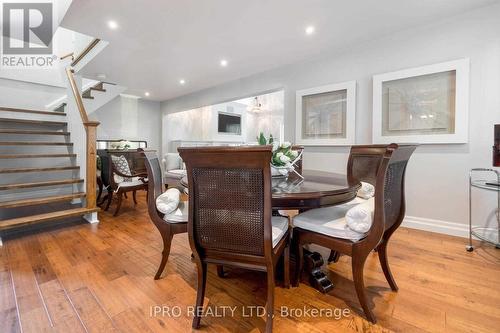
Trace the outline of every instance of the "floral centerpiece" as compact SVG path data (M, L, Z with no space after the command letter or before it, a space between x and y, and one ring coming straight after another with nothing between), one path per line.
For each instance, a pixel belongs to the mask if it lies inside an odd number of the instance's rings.
M289 172L291 172L295 170L294 164L301 158L301 152L292 149L292 144L286 141L281 143L275 141L271 134L267 140L262 131L258 138L257 137L259 145L272 145L272 149L271 170L273 177L282 177L287 176Z

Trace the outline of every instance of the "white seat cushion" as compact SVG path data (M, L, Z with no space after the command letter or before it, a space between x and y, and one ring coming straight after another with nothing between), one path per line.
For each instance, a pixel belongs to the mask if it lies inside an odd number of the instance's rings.
M164 173L165 178L181 179L185 176L187 175L187 170L179 169L173 169L175 170L169 170Z
M288 229L288 219L284 217L280 216L272 216L272 221L271 219L272 227L272 240L273 248L276 246L283 237Z
M133 177L132 176L131 181L124 181L118 184L118 188L123 187L123 188L135 186L140 185L144 185L144 181L140 180L141 177ZM145 182L147 182L147 179L144 179Z
M293 222L293 226L296 227L333 237L345 239L355 242L365 237L367 233L360 233L350 229L347 225L345 217L348 210L366 201L358 197L353 200L344 204L336 206L309 210L294 217Z
M188 206L189 206L187 201L181 201L178 206L176 210L169 214L164 215L163 220L169 223L187 223L188 221Z

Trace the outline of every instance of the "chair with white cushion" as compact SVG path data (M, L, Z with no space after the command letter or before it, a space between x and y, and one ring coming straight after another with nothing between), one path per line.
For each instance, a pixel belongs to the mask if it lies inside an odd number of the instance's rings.
M162 260L155 276L155 280L159 279L165 267L169 257L172 239L174 235L187 232L188 210L187 204L179 199L180 192L176 189L170 189L164 192L164 185L162 179L162 172L159 160L155 152L144 152L145 160L145 165L147 170L148 180L148 212L152 221L159 231L161 235L163 242Z
M106 172L102 172L103 183L106 184L108 193L106 198L107 200L106 206L104 210L108 210L111 204L113 197L117 196L117 203L114 216L117 216L121 207L123 198L128 192L132 192L134 204L137 204L136 192L142 190L147 191L147 175L144 173L135 173L131 170L128 162L124 155L122 155L115 153L111 153L100 156L103 170L107 170ZM137 153L141 154L143 150L138 148Z
M290 229L288 219L280 216L272 216L270 163L272 155L271 146L254 146L250 147L227 147L179 148L179 152L187 167L189 192L189 214L188 231L190 243L198 269L198 286L195 315L192 327L199 328L207 276L207 264L239 267L247 269L267 272L266 332L271 332L274 302L275 268L281 256L284 255L285 266L284 271L285 286L289 287L289 251Z
M350 153L347 171L350 182L362 181L364 187L374 185L374 197L361 199L359 191L357 198L350 202L338 206L315 209L307 211L298 215L293 219L294 231L293 239L297 244L298 267L296 271L296 284L299 284L303 260L303 246L307 244L316 244L352 257L352 266L353 278L357 295L366 316L370 321L375 323L376 319L368 305L364 287L363 272L364 264L370 252L377 248L381 266L388 282L393 292L398 289L390 270L387 259L387 245L391 236L401 223L405 214L404 176L408 161L417 145L403 145L391 144L382 145L353 146Z
M164 182L167 187L170 188L174 187L183 190L183 187L180 182L182 178L186 176L187 173L183 162L181 158L178 153L166 153L164 156L163 160L162 160L165 172L164 173Z

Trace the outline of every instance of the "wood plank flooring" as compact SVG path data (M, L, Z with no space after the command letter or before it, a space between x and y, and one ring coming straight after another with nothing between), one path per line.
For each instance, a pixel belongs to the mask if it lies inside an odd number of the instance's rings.
M196 268L189 258L191 253L186 235L175 235L169 262L161 280L153 280L161 255L162 245L160 236L148 218L144 196L140 195L138 205L134 208L131 198L125 200L121 215L114 219L109 212L100 213L101 222L96 225L73 223L9 237L0 248L0 332L191 332L191 318L185 310L195 302ZM371 255L365 267L365 280L378 322L375 326L364 320L351 279L350 258L342 257L339 262L328 267L328 273L335 285L334 290L325 296L309 287L304 276L300 287L288 289L276 288L274 332L500 332L500 251L485 245L470 253L465 252L463 239L401 228L394 236L389 248L391 266L400 289L398 293L391 292L380 268L376 252ZM226 279L217 278L215 267L210 267L205 305L213 311L213 316L202 318L202 332L257 332L264 330L264 320L257 315L250 316L248 306L265 306L265 274L232 269ZM349 309L351 314L338 320L334 318L290 316L279 312L282 306L297 309ZM170 307L170 314L152 316L153 306ZM234 316L216 317L227 306L236 306ZM176 308L182 313L173 313Z

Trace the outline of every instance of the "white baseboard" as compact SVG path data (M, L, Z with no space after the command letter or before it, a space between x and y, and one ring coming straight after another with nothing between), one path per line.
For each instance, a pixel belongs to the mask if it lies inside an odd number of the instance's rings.
M86 214L82 217L89 223L92 224L99 223L98 214L97 212L93 212L93 213Z
M404 227L421 230L455 236L461 237L468 238L469 234L469 227L467 224L463 224L454 222L450 222L439 220L425 218L412 216L406 216L402 224L403 228Z

